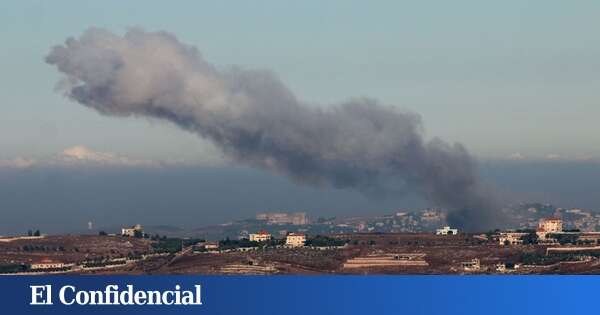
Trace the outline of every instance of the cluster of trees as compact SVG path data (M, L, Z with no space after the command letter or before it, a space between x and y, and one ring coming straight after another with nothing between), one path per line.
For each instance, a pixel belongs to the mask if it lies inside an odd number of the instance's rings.
M23 264L8 264L4 265L0 265L0 273L14 273L23 272L28 270L28 266Z
M87 268L102 267L119 265L123 265L127 262L123 260L93 260L91 261L87 261L82 264L83 266Z
M578 239L579 239L579 236L575 234L550 234L548 236L557 240L561 245L572 244L576 244Z
M280 246L285 244L285 239L278 239L272 238L269 240L264 242L260 242L257 244L264 246L271 247Z
M558 253L549 255L545 255L540 253L526 253L521 256L521 262L526 265L551 265L563 261L578 261L582 260L586 257L592 256L596 258L600 256L600 253L595 252L585 253L586 254L578 253Z
M537 235L534 230L533 232L528 232L528 234L520 238L523 240L523 244L528 245L537 244L538 242L538 235Z
M260 243L255 241L251 241L247 239L234 240L230 240L228 237L224 240L219 241L219 248L224 250L231 249L241 248L256 247L260 246Z
M164 235L162 237L158 234L156 234L152 236L151 235L150 239L156 241L162 240L166 240L168 236Z
M337 239L325 236L318 235L313 238L307 239L306 243L305 244L306 246L323 247L342 246L346 244L348 242L345 240Z

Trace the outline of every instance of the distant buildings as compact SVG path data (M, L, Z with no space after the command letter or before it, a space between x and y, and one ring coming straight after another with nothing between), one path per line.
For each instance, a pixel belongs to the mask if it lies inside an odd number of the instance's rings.
M266 231L263 230L256 233L249 234L249 240L252 241L261 242L265 242L271 240L272 237L271 234Z
M458 229L453 229L449 227L451 226L446 226L444 227L436 230L436 235L457 235L458 233Z
M260 213L256 215L256 219L262 221L266 221L270 224L285 224L300 225L304 225L309 224L308 218L305 212L297 212L292 214L286 213Z
M306 241L306 237L305 234L301 233L289 233L286 238L286 242L285 245L291 247L300 247L304 246Z
M122 228L121 233L122 236L126 236L133 237L140 235L143 236L144 232L142 227L139 223L134 226Z
M420 216L421 221L423 221L428 222L426 221L434 222L438 222L442 220L441 212L440 214L438 211L432 210L426 210L421 213L421 218Z

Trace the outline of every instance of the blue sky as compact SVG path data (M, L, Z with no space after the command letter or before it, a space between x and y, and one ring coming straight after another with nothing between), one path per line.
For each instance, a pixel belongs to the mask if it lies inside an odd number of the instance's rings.
M516 152L526 156L541 157L551 154L571 157L600 156L600 128L597 95L600 90L600 42L597 35L600 11L600 1L504 1L500 2L464 1L380 1L375 4L358 1L262 1L258 2L192 1L153 3L149 1L60 1L13 1L0 4L0 34L3 44L0 50L0 158L47 156L76 145L138 158L204 160L219 155L211 145L174 127L156 121L108 118L70 102L53 89L60 75L42 60L52 46L61 43L69 36L77 36L90 26L102 27L120 33L132 26L172 32L182 41L197 46L208 61L220 65L238 64L247 67L272 69L302 98L323 106L355 96L367 96L420 113L423 117L427 135L464 143L476 156L502 158Z

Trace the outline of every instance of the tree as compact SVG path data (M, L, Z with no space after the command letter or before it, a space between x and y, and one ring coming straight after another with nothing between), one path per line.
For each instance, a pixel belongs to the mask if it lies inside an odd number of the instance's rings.
M104 231L99 231L99 236L107 236L108 234Z
M32 230L28 230L28 236L33 236L33 231Z
M522 237L523 244L537 244L538 242L538 237L537 233L533 232L530 232Z
M40 230L36 230L33 235L34 236L41 236Z

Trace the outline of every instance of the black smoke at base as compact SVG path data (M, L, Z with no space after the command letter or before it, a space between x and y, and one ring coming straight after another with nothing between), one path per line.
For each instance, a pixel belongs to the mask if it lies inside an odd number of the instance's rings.
M428 141L423 138L422 123L418 115L380 104L376 100L365 98L354 99L324 108L317 107L301 102L272 72L261 70L246 70L235 67L218 69L204 60L196 48L181 43L171 34L164 32L148 32L138 29L130 30L122 37L105 30L92 28L77 39L69 37L64 45L55 46L45 60L67 76L58 84L68 97L105 115L149 117L169 121L214 143L229 157L243 164L280 173L300 183L358 189L368 194L384 191L397 192L407 189L418 192L433 203L449 209L449 223L469 230L489 228L497 224L498 216L491 192L481 183L475 161L461 144L449 144L437 138Z

